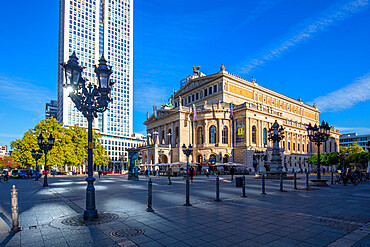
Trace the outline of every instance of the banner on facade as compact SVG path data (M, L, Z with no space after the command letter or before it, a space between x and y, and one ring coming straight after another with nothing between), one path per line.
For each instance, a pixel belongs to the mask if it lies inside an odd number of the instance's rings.
M238 122L236 123L237 135L237 142L245 142L245 122Z

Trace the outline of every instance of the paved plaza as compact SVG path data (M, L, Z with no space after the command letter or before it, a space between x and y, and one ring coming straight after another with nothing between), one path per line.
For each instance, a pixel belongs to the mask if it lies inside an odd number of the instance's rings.
M180 177L172 178L172 185L168 185L167 177L153 178L153 212L146 212L148 177L140 177L140 181L128 181L125 175L111 175L98 178L95 184L96 192L96 205L101 217L99 221L93 224L87 224L81 220L85 204L85 195L86 183L83 176L70 176L50 177L48 188L42 188L42 181L26 180L12 180L8 183L0 183L0 246L178 246L370 246L370 182L363 182L356 186L331 185L328 187L305 190L305 176L298 176L298 190L293 190L293 180L284 180L284 192L279 192L279 180L266 180L266 195L261 195L261 179L255 179L251 176L247 176L247 198L241 197L242 191L229 176L220 176L220 202L215 201L215 177L196 176L191 186L191 207L182 206L185 202L185 180ZM18 188L19 198L20 225L23 231L15 233L8 233L11 226L10 191L13 184Z

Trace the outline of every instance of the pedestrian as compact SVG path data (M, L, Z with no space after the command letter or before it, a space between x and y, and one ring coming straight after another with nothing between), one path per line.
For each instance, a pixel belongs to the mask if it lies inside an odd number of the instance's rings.
M101 174L102 176L102 171L100 170L99 169L98 174L100 180Z
M8 171L4 170L3 173L4 177L4 181L7 181L8 183L9 178Z
M345 176L343 180L344 186L346 186L348 181L349 179L354 186L356 186L357 185L354 180L352 174L352 170L351 166L349 166L346 171Z
M168 177L168 181L169 181L168 185L171 185L173 183L171 181L172 169L173 168L169 167L167 173Z
M209 168L206 169L206 175L208 179L209 177Z
M232 181L233 179L233 177L235 173L235 171L234 167L231 167L230 171L231 179Z
M156 177L159 178L159 169L157 169L156 172Z
M190 177L191 179L191 183L193 183L193 177L195 172L193 167L190 167L189 172Z

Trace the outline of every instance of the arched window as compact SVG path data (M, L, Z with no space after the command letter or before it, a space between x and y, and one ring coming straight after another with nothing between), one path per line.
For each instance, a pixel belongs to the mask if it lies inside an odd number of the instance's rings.
M178 144L179 136L179 127L176 127L175 130L175 143Z
M211 144L215 144L216 142L216 135L217 131L216 133L216 128L215 126L211 126L209 130L209 143Z
M216 155L215 154L211 154L209 160L210 163L214 164L216 161Z
M225 126L224 125L222 132L222 142L223 144L227 144L228 142L228 128Z
M201 127L199 127L197 133L197 144L203 144L203 128Z
M263 144L266 145L267 145L267 130L265 127L263 130Z
M165 142L165 132L166 131L162 130L162 139L161 137L162 141L162 144L166 143Z
M256 128L255 126L252 126L252 143L255 144L256 144L257 135Z

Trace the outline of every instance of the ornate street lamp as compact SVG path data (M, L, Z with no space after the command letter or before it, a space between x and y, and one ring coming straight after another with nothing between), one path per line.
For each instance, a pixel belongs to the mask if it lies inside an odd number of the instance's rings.
M45 158L44 178L43 187L48 187L47 176L48 171L47 160L47 153L53 148L54 144L54 139L51 133L50 134L48 139L48 143L44 143L44 139L41 132L39 136L38 137L38 144L40 149L44 152Z
M279 143L285 136L285 132L283 127L278 124L276 120L272 126L268 131L268 140L272 140L273 142L272 154L271 163L271 167L270 171L280 173L282 172L282 168L281 161L282 161L280 153Z
M187 159L187 164L186 187L186 204L185 202L184 206L193 206L190 203L190 191L189 174L189 156L192 155L192 146L190 143L188 147L187 148L185 144L183 144L182 148L183 153L186 155Z
M90 82L88 83L81 75L84 68L78 64L78 59L74 51L67 63L60 64L64 67L66 81L65 86L71 89L69 95L76 107L87 119L88 125L88 176L86 180L88 184L86 191L86 208L84 212L84 220L91 220L96 219L98 215L95 204L95 192L94 183L95 179L93 176L93 144L92 125L94 118L98 117L97 113L106 111L110 102L112 101L110 93L114 83L109 79L113 69L107 65L107 62L102 55L99 61L99 65L95 67L95 73L97 78L98 86Z
M320 146L322 143L327 141L330 135L330 126L326 123L323 121L321 125L319 127L315 124L313 127L310 122L307 128L307 133L310 141L316 143L316 144L318 148L318 165L317 170L318 168L317 176L317 180L321 180L320 161Z
M35 159L36 163L36 174L35 181L38 181L38 171L39 171L37 162L42 156L42 151L40 149L37 151L34 149L32 149L31 154L34 159Z

